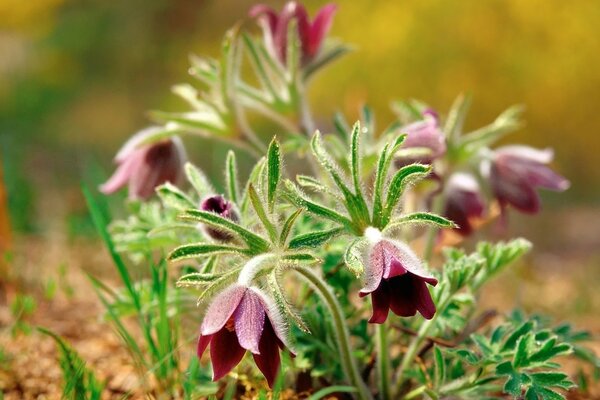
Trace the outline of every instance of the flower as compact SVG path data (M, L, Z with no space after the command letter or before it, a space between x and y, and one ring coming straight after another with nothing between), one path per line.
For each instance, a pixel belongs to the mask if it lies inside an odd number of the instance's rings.
M234 208L233 203L227 200L221 195L211 195L203 199L200 205L200 210L212 212L224 218L230 219L235 222L239 220L238 215ZM233 238L229 233L219 230L213 227L205 227L206 234L212 238L219 241L229 241Z
M301 61L303 65L310 63L317 55L327 34L330 29L336 9L335 4L327 4L320 10L311 23L305 8L302 4L293 1L287 3L279 14L267 5L261 4L254 6L249 13L250 17L257 19L263 30L266 45L271 54L285 64L287 56L287 40L288 26L293 19L296 19L301 49Z
M430 109L423 111L423 119L400 128L401 132L406 133L406 138L402 145L402 149L422 149L426 151L426 154L420 155L410 155L398 157L395 164L402 166L417 162L428 164L445 153L446 147L445 137L439 125L439 121L437 113Z
M500 147L492 152L490 160L483 164L483 172L489 179L493 194L499 202L503 211L508 204L525 213L537 213L540 208L540 200L535 188L543 188L555 191L565 191L570 185L569 181L563 177L557 174L544 164L552 162L554 152L550 149L540 150L520 145Z
M134 199L147 199L153 195L156 187L167 182L175 184L183 178L183 165L186 159L185 151L181 141L176 135L153 143L145 144L148 139L163 128L153 127L143 130L132 137L121 149L115 157L115 161L118 166L116 170L109 180L100 186L100 191L106 194L112 194L127 184L129 188L129 198Z
M289 348L284 329L284 323L276 307L262 291L254 287L248 287L237 283L230 286L216 296L208 308L200 329L200 336L198 341L197 354L200 358L210 343L210 356L213 368L213 381L218 380L230 372L241 360L247 350L251 352L257 365L267 380L268 384L272 387L280 366L280 360L279 349Z
M457 232L464 236L470 235L474 231L469 220L473 217L482 217L485 209L485 204L480 192L479 184L471 174L460 172L450 176L445 188L445 194L446 202L444 215L458 225Z
M361 298L371 293L373 313L368 322L375 323L383 323L387 318L390 308L397 316L414 316L418 310L427 319L431 319L435 313L436 309L426 283L435 286L438 282L436 278L425 272L418 258L406 244L396 241L382 238L380 233L377 229L369 227L365 233L370 242L366 257L365 280L364 285L359 294Z

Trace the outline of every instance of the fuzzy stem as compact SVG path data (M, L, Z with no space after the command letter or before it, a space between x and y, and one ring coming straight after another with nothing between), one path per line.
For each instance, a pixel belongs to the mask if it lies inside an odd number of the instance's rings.
M377 345L377 364L378 380L380 399L383 400L387 400L391 399L390 388L390 367L389 358L388 339L387 335L389 326L385 323L376 325Z
M346 325L346 321L341 307L334 294L326 283L313 271L309 268L303 266L299 266L294 269L312 285L327 307L333 320L333 325L339 349L341 364L348 381L358 389L357 395L362 400L371 400L373 397L362 378L356 362L352 354L352 350L350 342L350 336Z

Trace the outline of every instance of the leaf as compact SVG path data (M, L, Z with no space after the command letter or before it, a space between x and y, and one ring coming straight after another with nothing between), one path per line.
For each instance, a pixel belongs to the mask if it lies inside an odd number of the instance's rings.
M307 400L320 400L330 395L338 392L345 393L354 393L358 391L356 387L350 386L336 386L334 385L321 389L309 397Z
M173 250L167 257L168 261L174 262L194 258L210 256L222 254L249 254L247 249L224 245L200 243L188 244L180 246Z
M339 58L351 51L351 48L344 44L338 44L331 47L325 48L319 52L315 60L303 68L304 76L305 81L309 79L312 75L323 68Z
M423 178L430 173L432 167L419 164L412 164L403 167L395 174L390 183L387 194L386 203L383 211L382 226L386 226L389 221L391 215L408 183Z
M228 219L222 217L214 213L205 211L189 209L180 214L179 218L204 223L212 226L235 234L247 244L252 252L253 255L268 250L270 246L268 241Z
M312 264L310 263L317 263L321 261L321 260L309 253L285 253L281 258L282 261L286 262L291 262L298 263L300 262Z
M217 280L221 275L210 273L189 273L191 274L186 274L180 277L176 283L176 287L196 287L206 285L211 283Z
M308 248L314 248L319 247L340 234L344 231L345 228L339 227L328 230L312 232L300 235L295 237L290 241L289 246L290 249Z
M362 191L360 183L360 158L359 145L361 129L360 123L356 122L353 127L351 137L350 167L354 188L355 194L358 196L362 196Z
M416 224L431 225L443 228L453 228L457 227L455 223L439 215L427 212L416 212L414 213L406 214L402 216L391 221L386 227L384 231L389 231L398 227L405 224Z
M286 242L297 219L302 213L305 210L302 208L298 208L297 210L288 217L282 228L279 241L280 245L285 245Z
M446 137L450 139L451 142L457 138L462 132L463 125L472 99L470 95L460 94L455 100L448 114L443 130Z
M527 321L517 328L507 339L501 349L503 351L513 350L517 343L520 338L533 330L534 325L533 321Z
M277 233L275 227L269 219L262 204L262 202L252 184L250 184L248 188L248 195L257 215L265 228L267 232L272 243L277 243Z
M183 192L178 188L169 182L166 183L156 188L156 191L163 204L167 207L172 208L178 210L183 210L196 207L196 206L192 200Z
M187 162L184 167L184 169L187 179L198 194L200 198L202 198L208 195L216 193L214 189L205 175L202 171L189 162Z
M237 164L235 152L233 150L229 150L227 154L226 161L226 181L228 197L230 200L236 204L238 204L239 197L238 174Z
M267 197L269 212L273 212L277 192L277 188L281 177L281 155L279 145L275 137L274 137L269 146L267 154L267 173L268 177L267 192Z
M363 256L362 254L364 249L368 244L367 240L363 238L358 238L353 241L347 248L344 254L344 261L346 265L355 276L358 277L362 276L364 272Z
M445 369L446 365L445 364L445 360L441 350L438 346L434 346L434 358L435 362L434 367L434 387L438 387L445 381L446 373Z
M305 333L310 334L310 330L299 314L293 309L291 305L288 301L284 294L281 286L279 282L278 276L276 272L274 272L269 275L268 280L270 290L271 289L275 302L280 310L286 315Z

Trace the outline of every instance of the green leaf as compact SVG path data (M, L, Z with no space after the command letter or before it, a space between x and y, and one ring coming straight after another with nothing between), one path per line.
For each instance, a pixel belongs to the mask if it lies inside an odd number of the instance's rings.
M344 261L346 265L350 270L356 277L360 277L364 272L363 257L363 253L364 249L368 246L368 241L362 237L354 240L347 248L344 254Z
M180 219L200 222L228 232L233 233L245 242L249 246L253 255L268 250L270 246L268 241L230 220L211 212L190 209L183 212L179 217Z
M302 213L304 210L303 208L299 208L293 213L288 217L282 228L279 241L280 245L285 245L286 242L297 219Z
M242 214L247 210L248 202L249 202L248 189L249 185L252 184L262 192L264 187L261 181L265 167L266 163L266 158L262 157L254 166L249 176L248 180L246 184L246 190L244 193L242 200L241 208Z
M300 235L295 237L290 241L289 246L290 249L307 248L315 248L321 246L344 231L344 228L340 227L328 230L312 232Z
M434 367L434 387L438 387L445 381L446 373L445 369L446 365L445 364L445 360L441 350L438 346L434 346L434 358L435 362Z
M229 150L227 154L226 161L226 181L228 197L230 200L236 204L238 204L239 197L238 174L237 164L235 152L233 150Z
M398 202L408 183L413 182L418 179L422 179L430 173L432 167L419 164L412 164L401 168L396 174L395 174L390 183L387 194L386 203L383 211L382 226L384 226L388 223L392 213Z
M263 206L263 204L252 184L250 184L248 188L248 194L251 202L256 213L266 230L272 243L277 243L277 233L275 227L269 219Z
M462 132L463 125L472 99L470 95L460 94L455 100L448 114L443 130L446 137L450 139L451 142L457 138Z
M273 212L277 192L277 188L281 177L281 163L282 163L279 145L275 137L274 137L269 146L267 154L267 172L268 178L267 193L267 197L269 212Z
M520 326L508 337L503 346L501 350L506 351L515 349L517 343L520 338L533 330L534 325L534 321L527 321Z
M321 261L321 260L317 258L313 255L309 253L285 253L281 258L282 261L286 262L301 263L299 262L306 263L317 263Z
M269 275L268 280L270 290L271 289L275 302L282 313L288 316L299 328L301 330L305 333L310 334L310 330L299 314L292 307L285 296L278 278L277 272L274 272Z
M513 366L517 369L525 367L529 365L529 359L528 361L529 352L533 344L533 334L530 332L525 335L519 338L516 346L515 353L513 359Z
M180 246L175 249L168 255L167 259L172 262L174 262L194 258L210 256L222 254L245 254L250 255L247 249L224 245L200 243L195 244L188 244Z
M351 137L350 167L354 188L355 194L358 196L362 196L362 190L360 182L360 154L359 147L361 128L360 123L356 122L353 127Z
M567 374L560 372L537 372L530 375L532 379L534 384L542 386L552 386L567 390L575 386L569 379L569 377Z
M216 193L214 189L205 175L202 171L189 162L187 162L184 167L184 169L187 179L198 194L200 198L202 198L208 195Z
M176 284L177 287L197 287L209 284L217 280L221 275L210 273L200 273L196 272L183 275L178 280Z
M416 224L431 225L443 228L456 228L457 226L455 223L439 215L427 212L414 212L416 213L405 214L398 218L392 220L386 227L384 231L389 231L398 227L402 225L409 224Z
M187 195L178 188L169 182L166 183L156 188L156 191L163 204L167 207L172 208L179 210L183 210L196 207L196 205Z
M513 396L518 396L521 394L522 380L522 375L517 373L510 375L503 388L504 392Z
M303 69L304 80L308 80L313 74L349 52L351 48L343 44L337 44L337 45L330 47L329 46L320 51L319 52L315 60L314 60Z
M331 394L339 392L344 393L354 393L358 391L356 387L350 386L336 386L334 385L321 389L309 397L307 400L320 400Z

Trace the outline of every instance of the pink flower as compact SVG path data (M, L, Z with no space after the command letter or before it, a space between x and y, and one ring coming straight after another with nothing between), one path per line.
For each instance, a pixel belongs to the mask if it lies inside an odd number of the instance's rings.
M198 341L197 354L200 358L210 343L210 356L213 368L213 381L218 380L230 372L241 360L247 350L251 352L257 365L267 380L268 384L272 387L280 366L279 349L289 348L284 329L284 323L276 307L266 295L257 288L244 286L239 284L233 284L215 297L208 308L200 329L201 334Z
M147 199L153 195L156 187L164 183L169 182L176 184L180 181L183 175L183 165L186 159L185 151L181 140L175 136L156 142L144 145L145 140L155 134L157 130L163 128L152 127L141 131L130 139L121 149L115 157L115 161L118 165L117 169L107 182L100 186L100 190L105 194L111 194L128 184L129 188L129 198L134 199Z
M426 284L437 285L437 279L425 272L419 259L406 244L386 239L381 239L371 244L367 254L364 286L359 293L361 298L371 293L373 313L368 322L375 323L383 323L387 318L390 308L396 315L405 317L414 316L418 310L427 319L431 319L435 313L436 309Z
M200 205L200 210L212 212L224 218L226 218L236 222L238 221L238 215L234 208L233 203L227 200L221 195L214 195L204 198ZM212 227L205 227L206 234L212 238L219 241L230 241L233 237L228 233Z
M432 110L426 110L423 114L424 119L410 124L400 128L400 131L407 134L407 136L402 146L402 149L420 148L429 151L429 154L415 157L403 157L397 160L397 164L406 165L417 162L429 164L437 158L446 153L446 146L445 137L439 125L439 120L437 114Z
M293 1L287 3L279 14L267 5L261 4L252 7L249 13L250 17L257 19L263 30L266 45L271 54L276 57L284 64L286 64L287 50L287 38L288 26L293 19L296 20L302 55L301 61L303 65L310 63L317 55L327 34L330 29L336 9L335 4L327 4L320 10L312 22L310 21L306 10L302 4Z
M485 204L480 192L479 185L476 180L471 174L465 173L453 173L446 184L445 191L446 202L444 215L458 225L457 232L464 236L468 236L472 233L473 229L469 220L474 217L482 217L485 209Z
M551 149L539 150L525 146L504 146L492 152L491 162L485 165L484 172L489 178L493 193L503 209L509 204L521 211L527 213L537 213L540 208L540 199L535 189L543 188L555 191L565 191L570 185L569 181L553 171L546 165L552 161L553 153Z

